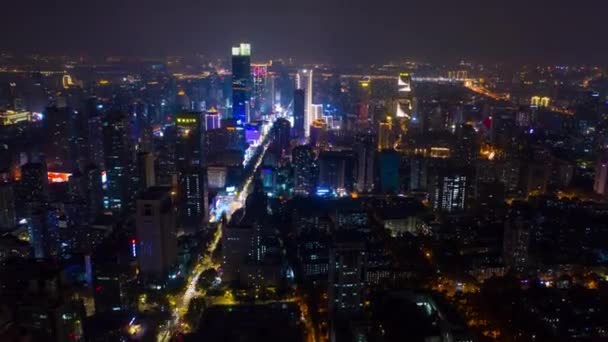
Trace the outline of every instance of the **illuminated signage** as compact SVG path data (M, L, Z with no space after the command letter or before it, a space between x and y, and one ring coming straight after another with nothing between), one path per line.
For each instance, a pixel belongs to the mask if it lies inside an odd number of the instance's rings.
M177 123L196 123L197 121L197 119L195 118L176 118Z
M47 172L48 182L51 183L63 183L68 181L70 176L73 174L69 173L49 172Z

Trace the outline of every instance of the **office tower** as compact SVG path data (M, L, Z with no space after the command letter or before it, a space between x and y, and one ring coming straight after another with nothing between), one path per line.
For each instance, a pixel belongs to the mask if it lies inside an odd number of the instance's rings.
M365 249L364 237L354 231L341 231L336 234L334 243L330 250L329 269L329 287L328 291L329 307L331 312L344 314L353 313L359 311L363 308L364 294L364 283L365 267L367 260Z
M156 181L155 172L155 164L154 155L149 152L139 152L137 155L137 166L138 190L143 191L148 188L154 186Z
M273 137L273 142L272 147L279 156L289 155L290 151L290 139L291 123L287 120L283 118L278 118L274 124Z
M105 163L107 181L104 202L104 207L115 213L123 213L131 203L130 202L133 198L135 184L132 184L131 177L133 165L133 157L129 138L128 121L126 116L120 112L111 112L105 118L103 125L104 165Z
M311 193L315 185L315 173L316 175L315 157L313 149L308 145L302 145L294 148L292 152L292 161L294 172L294 193L300 195L307 195Z
M371 82L368 78L363 80L359 81L359 100L357 106L357 122L361 129L368 129L370 122L369 110L371 95Z
M144 277L148 277L156 279L164 279L176 262L177 254L177 241L176 218L170 187L151 187L141 194L137 200L136 211L136 237L138 246L137 251L137 258L139 265L140 272Z
M93 222L103 211L103 195L102 172L97 166L90 164L83 170L83 176L85 195L85 199L89 212L88 214L89 222Z
M323 104L312 104L311 107L312 114L311 118L313 123L317 120L323 120L324 116Z
M434 210L445 212L453 212L465 210L466 206L468 179L467 174L464 170L460 170L445 168L436 168L429 178L429 193L430 201Z
M63 171L68 172L73 170L74 166L70 162L70 133L69 126L71 117L70 113L71 109L64 107L48 107L45 114L46 118L46 159L52 171Z
M41 162L33 162L25 164L21 167L21 182L20 186L22 190L22 195L20 200L25 203L45 203L48 199L48 180L46 164Z
M604 157L599 159L596 165L595 172L594 186L593 187L594 192L605 197L608 196L608 157Z
M295 137L303 139L305 136L305 100L306 102L305 92L302 88L294 90L293 103L293 110L294 124L293 128Z
M0 231L4 231L13 229L16 225L15 198L12 185L8 183L2 183L0 186Z
M201 165L202 152L201 112L183 112L176 115L175 116L176 139L175 143L176 163L177 171L186 170L195 165Z
M323 119L320 119L313 121L313 122L310 128L310 145L321 150L326 148L328 145L327 125Z
M505 222L503 245L503 259L507 267L516 271L522 271L527 266L528 262L530 239L530 235L529 222L520 217L516 217Z
M346 169L347 159L344 153L336 151L327 151L325 152L321 152L318 159L319 169L319 177L318 186L321 187L335 190L340 189L346 189Z
M236 121L237 125L242 125L248 122L249 105L251 90L252 79L251 78L251 65L250 60L251 52L251 48L250 44L241 43L240 46L234 47L232 49L232 107L233 113L232 117Z
M270 104L268 97L268 64L252 64L251 67L251 72L253 84L252 94L252 98L253 102L252 106L256 112L260 112L264 113L269 111L271 109Z
M220 121L221 123L221 117L219 113L215 107L211 107L211 109L207 111L206 115L205 116L205 128L207 131L210 130L219 129L221 126Z
M297 77L297 82L296 89L303 89L305 94L304 119L304 135L307 139L310 134L310 126L314 120L313 115L314 115L313 110L313 69L306 69L298 72ZM294 100L294 107L295 105L295 98Z
M414 100L412 91L411 78L410 74L406 73L400 73L398 77L398 96L396 114L396 118L411 118L414 108Z
M376 149L373 143L373 136L369 135L361 135L363 136L358 136L355 145L355 151L357 159L356 186L357 191L362 192L369 192L373 190L374 186L374 164Z
M92 276L93 286L94 290L93 294L95 306L95 313L100 314L119 311L123 309L123 298L126 294L121 284L121 276L123 273L118 265L120 264L118 258L120 257L111 251L107 251L100 249L93 255Z
M378 179L376 183L379 185L379 190L383 193L398 193L400 190L400 175L399 171L400 165L400 155L397 151L385 150L378 153Z
M103 127L103 119L100 115L96 116L89 117L88 122L88 149L89 147L88 155L91 163L98 166L103 170L105 166L104 150Z
M387 116L387 122L379 122L378 135L378 149L379 151L391 149L393 148L392 135L392 118Z
M179 182L179 189L180 203L179 208L180 224L189 231L195 232L201 228L203 223L206 222L206 215L208 212L207 208L206 185L205 177L206 171L199 167L193 167L189 170L180 173Z

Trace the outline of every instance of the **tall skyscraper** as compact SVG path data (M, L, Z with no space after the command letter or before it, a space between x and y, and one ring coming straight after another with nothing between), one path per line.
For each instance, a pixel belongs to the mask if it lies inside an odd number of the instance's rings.
M232 117L236 121L238 125L243 125L248 122L249 104L251 96L252 79L251 72L251 64L250 60L251 52L251 48L250 44L242 43L238 46L232 48L232 97L233 113Z
M252 99L253 101L252 106L256 113L260 112L264 113L271 109L269 100L268 95L268 79L269 81L268 72L268 64L254 64L251 66L252 80L253 80ZM258 119L257 117L254 119Z
M104 207L111 210L116 213L120 213L124 211L134 197L134 185L131 181L131 177L133 166L133 154L130 143L127 117L122 112L112 112L107 115L103 124L103 138L105 166L107 175L106 192L104 200Z
M308 145L302 145L294 148L292 152L292 161L294 169L294 193L301 195L307 195L311 193L314 187L315 183L316 168L315 165L315 157L313 149Z
M365 135L358 137L355 147L357 157L357 170L356 189L360 192L368 192L373 190L374 186L374 164L376 149L373 143L373 136L369 135Z
M294 90L293 103L293 108L294 124L293 128L294 132L294 136L298 138L304 138L305 136L305 90L301 89Z
M313 115L313 103L312 105L313 97L313 69L306 69L298 72L296 81L297 85L296 89L304 89L305 95L304 123L304 135L307 139L310 134L310 126L314 120ZM294 100L294 107L295 105L295 98Z
M291 125L289 121L283 118L278 118L273 128L274 138L273 136L274 142L272 146L275 150L278 155L282 156L290 153L290 135Z
M168 187L150 187L137 199L136 224L136 234L138 247L137 252L137 257L141 274L145 277L151 277L155 279L164 279L176 262L177 254L177 241L176 218L175 211L171 195L171 189Z
M206 181L205 177L206 171L199 167L193 167L188 171L180 172L179 187L180 204L179 208L180 224L189 231L195 232L201 228L206 216L207 211Z
M411 82L411 77L409 73L400 73L398 77L398 96L396 112L396 118L411 118L413 111L414 102L413 98Z

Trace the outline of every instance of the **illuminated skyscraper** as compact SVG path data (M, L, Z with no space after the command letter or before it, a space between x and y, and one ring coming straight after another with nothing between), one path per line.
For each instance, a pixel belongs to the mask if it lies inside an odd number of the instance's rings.
M270 102L268 96L268 85L269 81L268 74L268 64L254 64L251 66L251 70L253 82L253 89L252 93L253 107L257 113L257 111L266 112L270 109Z
M304 118L304 133L306 138L308 138L310 134L310 126L314 120L313 115L314 115L313 110L312 104L313 98L313 70L304 69L298 72L296 81L296 89L304 89L305 95Z
M398 77L398 96L396 114L396 118L405 118L410 119L413 111L413 97L411 83L411 78L410 74L406 73L400 73Z
M392 118L387 116L387 122L379 122L378 135L378 151L390 149L392 148L392 141L391 137L392 133Z
M317 119L313 121L313 122L310 128L310 145L316 148L323 149L327 147L328 143L327 130L327 126L326 122L322 119Z
M445 212L452 212L461 211L466 208L467 188L468 183L466 173L461 171L455 171L445 168L435 170L435 171L430 178L429 193L430 201L434 210Z
M206 130L208 130L219 129L221 126L220 121L221 123L221 118L219 113L218 112L215 108L216 107L212 107L206 114L205 116Z
M360 128L368 128L369 111L369 107L371 95L371 81L368 79L364 79L359 82L359 101L357 107L357 119L359 124L364 126Z
M252 80L250 59L251 53L251 44L241 43L240 46L232 48L232 90L233 118L239 126L246 123L248 119L250 95L251 93Z
M292 152L292 161L294 169L294 193L302 195L307 195L311 193L315 184L315 174L316 170L315 163L315 155L313 149L308 145L302 145L294 148Z

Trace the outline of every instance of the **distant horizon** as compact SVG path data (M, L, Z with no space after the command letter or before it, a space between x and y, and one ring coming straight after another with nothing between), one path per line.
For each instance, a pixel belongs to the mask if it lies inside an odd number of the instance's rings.
M159 0L110 0L99 2L68 0L57 2L30 0L5 4L4 18L0 23L0 49L25 52L30 51L47 54L132 55L182 55L200 53L214 55L224 51L228 54L233 43L248 40L262 56L296 56L300 61L329 63L367 64L400 59L404 56L417 60L444 62L463 59L494 63L600 64L608 62L608 46L604 43L604 15L608 10L608 3L586 0L575 2L564 0L547 0L496 2L477 0L446 1L436 0L379 0L371 2L366 0L312 0L296 2L281 2L273 0L234 0L224 3L184 0L167 1Z

